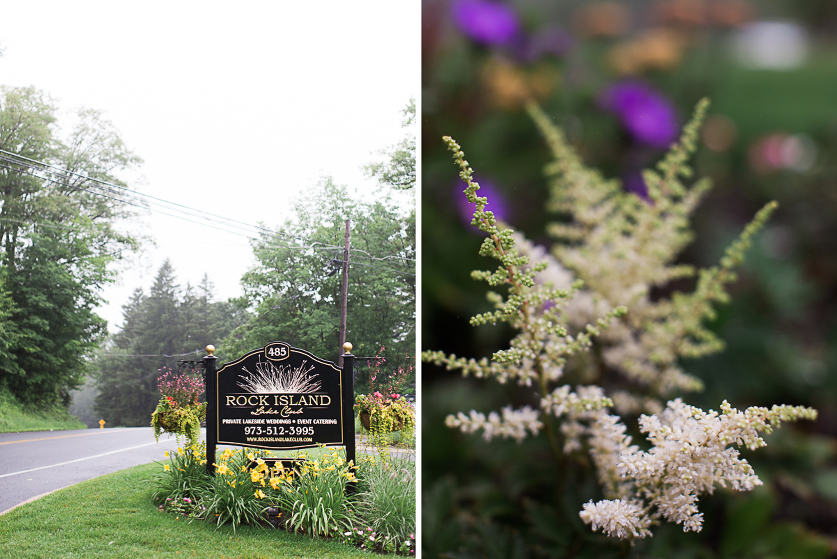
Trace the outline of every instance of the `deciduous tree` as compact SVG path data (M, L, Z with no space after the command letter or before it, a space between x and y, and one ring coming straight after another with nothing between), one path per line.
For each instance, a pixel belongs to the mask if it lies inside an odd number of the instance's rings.
M10 334L0 345L0 351L9 358L0 361L0 382L10 388L21 401L46 403L67 402L69 391L79 385L87 369L87 360L105 333L105 322L93 311L100 302L101 287L115 278L114 263L139 246L137 238L117 231L121 220L133 214L133 207L123 202L114 190L124 184L117 175L121 170L140 164L140 160L127 149L111 124L98 112L86 109L80 110L69 136L63 140L56 133L55 106L48 96L34 88L0 88L0 253L2 257L3 285L9 296L0 300L0 329ZM115 189L96 181L117 185Z
M415 328L415 216L392 203L385 195L370 203L358 201L349 195L347 188L326 178L306 197L294 204L294 216L275 231L265 233L253 244L257 264L241 278L245 294L241 303L253 312L251 320L233 332L223 345L226 354L237 355L279 339L335 362L341 351L338 340L341 271L346 218L351 222L351 244L348 300L347 338L354 346L353 354L360 356L375 356L383 346L388 362L395 365L414 360Z

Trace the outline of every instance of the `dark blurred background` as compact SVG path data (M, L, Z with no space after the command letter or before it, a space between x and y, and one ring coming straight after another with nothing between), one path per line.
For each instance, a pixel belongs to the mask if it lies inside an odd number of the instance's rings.
M444 427L446 414L473 409L486 412L523 398L516 390L423 365L423 544L426 556L623 556L628 554L667 557L837 557L837 212L837 2L830 0L645 0L618 2L521 0L507 2L424 0L423 24L422 161L422 343L425 348L481 358L503 347L511 332L497 327L470 327L467 319L488 309L485 284L470 280L470 270L495 267L477 254L481 236L471 228L458 173L440 137L447 134L458 140L490 200L488 208L535 241L550 244L543 230L550 217L544 208L547 192L542 170L551 156L522 104L534 97L564 130L585 161L642 195L641 168L653 166L662 154L670 118L684 125L699 98L709 97L711 105L694 163L697 177L710 177L715 185L694 216L695 240L679 260L701 266L712 265L762 205L774 199L781 205L748 253L730 303L719 307L719 317L710 325L728 345L722 353L682 364L707 384L704 393L683 395L688 403L716 410L724 398L737 408L781 403L813 406L820 411L816 423L791 425L768 437L768 448L746 455L766 484L751 494L718 493L700 501L707 521L702 533L683 535L677 525L659 530L655 540L626 550L590 535L579 544L577 513L584 501L563 512L550 504L550 493L558 483L538 442L488 444ZM613 107L607 93L626 84L650 92L654 106ZM633 125L631 110L658 115L660 128L644 131ZM671 288L691 290L687 281Z

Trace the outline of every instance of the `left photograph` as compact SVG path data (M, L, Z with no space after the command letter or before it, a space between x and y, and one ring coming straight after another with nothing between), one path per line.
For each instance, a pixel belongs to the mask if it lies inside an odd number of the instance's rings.
M12 557L240 556L367 557L369 551L392 556L417 556L417 352L416 113L420 95L420 3L372 1L350 6L331 0L291 6L257 1L232 10L199 4L129 6L92 0L72 5L47 1L7 7L0 25L0 412L0 539Z

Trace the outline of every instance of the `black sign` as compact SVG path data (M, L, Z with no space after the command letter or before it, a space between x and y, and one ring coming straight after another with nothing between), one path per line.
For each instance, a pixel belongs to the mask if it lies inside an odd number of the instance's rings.
M312 447L322 444L344 445L344 390L341 371L334 363L317 358L310 353L281 342L274 342L258 350L254 350L235 362L227 363L217 371L216 410L216 430L218 443L269 449L290 449Z

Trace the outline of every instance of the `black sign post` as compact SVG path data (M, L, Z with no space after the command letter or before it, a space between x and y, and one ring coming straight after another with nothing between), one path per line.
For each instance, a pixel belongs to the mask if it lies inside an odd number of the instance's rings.
M321 359L304 350L292 347L285 342L272 342L264 347L250 352L237 360L226 363L216 371L213 355L205 358L207 377L207 473L213 474L217 443L275 450L309 448L323 444L346 446L346 461L355 461L353 366L354 360L349 342L344 345L344 368L339 368L332 362Z
M214 356L215 346L209 345L205 348L208 354L204 359L205 387L207 400L206 425L206 444L207 462L206 466L208 475L214 475L215 465L215 458L217 435L216 425L217 411L216 407L211 403L216 401L217 389L216 366L217 357Z
M345 390L343 394L343 417L344 429L347 435L345 445L347 462L351 462L356 465L356 448L354 418L354 366L355 356L351 354L352 347L352 343L344 342L343 367L341 373L343 386L351 387L351 390Z

